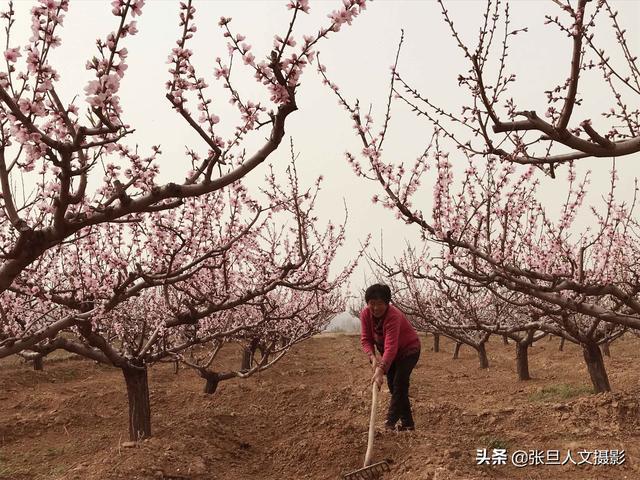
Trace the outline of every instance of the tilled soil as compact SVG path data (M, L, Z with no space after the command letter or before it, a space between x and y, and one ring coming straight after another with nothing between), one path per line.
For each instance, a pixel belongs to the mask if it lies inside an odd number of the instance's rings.
M370 368L355 336L324 334L300 344L270 370L250 378L223 381L214 395L203 395L203 380L187 368L174 375L172 365L162 364L150 368L153 437L133 446L128 445L126 390L121 372L89 361L68 359L45 361L45 370L37 372L15 358L0 362L0 480L223 479L337 479L361 466L366 446L370 398ZM457 361L452 359L453 343L443 340L438 354L432 351L432 338L423 338L422 356L412 376L411 396L417 427L415 432L385 432L378 428L373 461L387 460L392 468L384 480L509 479L640 479L640 403L637 368L639 340L632 336L614 342L606 362L613 393L594 395L588 392L589 380L579 347L568 345L560 353L557 339L539 341L530 351L531 381L519 382L515 374L515 347L495 338L488 345L490 368L481 370L474 351L464 346ZM560 451L561 462L569 451L576 462L596 460L584 452L625 450L623 465L530 465L519 468L511 464L510 457L515 450ZM507 450L507 465L478 465L477 449L486 449L489 456L502 447ZM222 353L221 370L240 363L240 349L231 345ZM384 387L377 423L382 426L389 397Z

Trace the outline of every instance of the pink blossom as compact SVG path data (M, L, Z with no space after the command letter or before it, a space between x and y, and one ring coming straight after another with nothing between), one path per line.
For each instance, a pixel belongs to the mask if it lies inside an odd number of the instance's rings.
M27 68L29 73L36 74L38 70L40 62L39 59L39 53L38 49L34 47L30 47L28 51L27 58Z
M309 0L291 0L287 5L287 9L292 9L296 8L304 12L305 13L309 13L310 8L309 5Z
M145 0L136 0L131 6L131 12L133 17L138 16L142 14L142 8L145 4Z
M255 62L255 57L252 53L248 53L243 56L243 61L245 65L253 65Z
M224 67L220 67L222 68L216 68L214 71L214 75L216 79L218 79L222 77L228 77L229 73L229 72L228 68Z
M345 8L338 11L335 11L327 16L335 23L334 31L339 31L341 25L345 23L351 25L354 14L352 11Z
M130 23L123 26L122 31L122 35L123 37L127 36L127 34L132 36L138 33L137 25L137 21L131 21Z
M9 62L13 62L17 61L17 58L21 56L18 46L14 48L11 48L6 50L4 53L5 59Z

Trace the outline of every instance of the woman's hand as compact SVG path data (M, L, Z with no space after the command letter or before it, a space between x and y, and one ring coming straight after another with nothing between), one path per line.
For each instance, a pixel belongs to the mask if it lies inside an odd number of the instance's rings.
M383 381L384 373L381 367L376 367L374 374L372 378L372 384L375 383L379 389L381 388Z

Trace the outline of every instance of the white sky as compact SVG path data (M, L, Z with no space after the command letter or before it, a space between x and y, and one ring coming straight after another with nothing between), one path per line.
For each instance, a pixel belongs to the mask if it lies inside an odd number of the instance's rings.
M389 82L389 68L394 58L401 28L406 31L399 70L407 81L439 105L456 114L467 93L458 87L456 78L469 69L442 18L439 5L434 1L377 0L369 5L363 15L319 46L322 62L347 99L359 98L363 106L373 102L375 118L381 121ZM300 157L297 170L308 185L320 174L325 176L324 190L319 200L319 213L322 220L343 218L342 198L349 207L349 241L337 258L340 266L349 260L367 234L384 232L386 254L399 254L406 239L417 239L417 229L396 221L393 213L371 203L371 197L380 190L375 184L356 178L343 156L347 150L357 153L361 149L348 117L313 68L306 69L298 95L299 111L289 116L285 144L268 160L283 167L289 159L288 137L292 135ZM136 129L134 140L147 153L151 145L161 144L164 153L161 160L161 180L182 180L189 165L184 154L185 144L202 152L207 149L172 110L165 96L164 82L169 78L166 58L179 35L177 2L166 0L147 0L135 37L125 39L129 68L122 83L121 96L125 119ZM198 31L191 44L200 73L212 85L213 109L222 119L222 133L232 131L236 117L230 110L225 92L213 78L214 58L226 56L226 41L216 23L221 15L232 17L232 32L245 34L258 60L269 55L274 34L285 35L289 19L286 1L255 0L233 1L195 1ZM521 109L547 110L544 91L565 80L568 74L571 43L551 25L544 25L544 14L564 15L550 0L519 0L511 2L512 28L529 27L529 33L515 37L510 50L509 67L520 79L512 93ZM61 32L63 44L50 59L62 77L60 91L65 103L77 94L82 100L90 73L85 70L85 62L95 54L95 38L103 38L117 26L110 12L110 0L72 1ZM387 161L413 160L423 150L432 128L397 102L385 151ZM474 47L484 3L478 0L456 0L447 2L449 11L463 38ZM593 82L586 78L582 92L586 102L571 120L574 127L584 118L595 117L610 106L610 100L604 102L598 86L602 85L597 73ZM640 1L620 0L612 3L621 11L619 20L627 29L629 44L634 54L640 53ZM311 15L303 15L295 30L297 40L329 22L325 15L342 4L338 0L311 1ZM594 171L592 202L607 188L610 160L598 159L581 164L580 172L590 168ZM28 37L30 1L16 1L17 21L10 47L24 45ZM239 89L247 96L266 101L265 93L237 60L234 75ZM629 194L637 169L638 155L618 161L622 171L621 195ZM551 205L563 200L564 172L554 183L547 182L542 191ZM252 173L247 183L255 189L267 171L265 164ZM429 188L422 189L421 208L430 212L432 193ZM355 290L362 287L363 269L352 278ZM265 136L261 131L247 144L248 152ZM614 46L612 34L602 46Z

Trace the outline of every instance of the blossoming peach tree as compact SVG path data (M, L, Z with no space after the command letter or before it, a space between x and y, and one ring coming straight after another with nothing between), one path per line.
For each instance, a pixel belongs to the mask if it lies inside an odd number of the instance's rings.
M0 293L9 292L16 282L38 288L37 279L25 278L25 270L51 249L87 235L112 234L113 226L87 232L89 228L115 222L135 222L144 217L184 205L196 208L188 199L219 191L237 182L265 160L281 144L288 115L297 109L296 98L303 70L314 57L317 44L358 15L365 7L364 0L348 1L330 15L329 23L297 44L293 35L296 18L310 10L308 0L290 1L291 21L283 36L276 35L273 48L265 60L258 59L242 34L231 33L231 19L223 17L219 23L228 41L228 57L218 59L214 77L226 90L242 119L229 139L222 138L218 131L221 118L215 112L206 81L197 75L188 46L196 31L193 1L179 3L180 37L170 55L170 77L166 85L166 99L189 128L199 134L203 147L189 147L184 162L186 178L183 182L158 183L160 146L149 147L147 154L127 143L134 130L126 121L126 107L120 103L119 90L127 70L127 38L138 33L137 17L143 12L144 0L112 1L112 12L118 28L97 42L97 53L85 66L96 75L85 88L84 103L75 96L70 102L59 95L60 76L49 59L51 51L61 45L60 29L69 5L69 0L42 0L32 8L31 37L24 47L15 46L12 34L16 15L12 2L2 16L6 25L5 71L0 73L0 185L2 189L0 241ZM2 355L16 353L76 323L79 319L72 315L37 331L30 330L25 337L1 339ZM255 74L256 80L269 94L271 105L252 101L231 83L231 70L237 57ZM258 129L270 129L263 144L253 154L247 153L244 141Z
M283 354L293 343L318 330L340 303L340 291L353 267L353 263L330 279L329 270L337 248L344 242L344 228L330 224L322 230L313 211L317 188L301 192L293 164L283 188L274 173L266 179L262 207L240 181L281 145L288 116L297 109L296 98L303 70L314 57L316 45L364 10L365 0L348 0L329 16L329 24L297 44L293 32L297 16L309 12L308 0L290 1L291 19L284 36L275 35L274 46L265 60L258 59L243 35L231 32L231 19L224 17L218 22L228 40L228 57L217 59L214 79L222 84L242 119L228 139L219 135L220 116L215 112L206 81L196 73L189 44L196 31L193 1L179 2L180 37L170 55L166 100L202 141L203 147L189 147L185 159L186 180L180 182L158 183L160 146L152 146L145 155L128 143L134 129L125 122L126 107L120 103L119 90L127 70L127 38L138 33L136 19L143 11L144 0L115 0L111 5L118 28L97 43L97 53L86 65L96 76L87 86L84 106L76 97L69 103L59 93L60 76L49 60L51 50L62 44L58 33L70 4L67 0L41 0L32 10L32 37L24 48L12 46L15 15L12 2L2 17L6 23L6 71L0 73L0 185L2 189L0 239L0 358L28 350L41 355L60 348L121 369L129 392L129 434L133 440L151 435L147 366L166 358L186 358L183 354L194 347L219 342L242 334L266 338L271 353ZM238 57L268 93L270 104L253 101L231 83L232 66ZM266 127L267 139L254 153L247 153L246 139ZM273 336L288 340L271 346ZM308 320L301 307L309 309Z
M5 291L17 275L47 249L87 226L125 218L129 215L172 208L183 199L218 190L247 174L277 148L283 138L285 121L296 108L296 94L301 73L313 57L317 43L339 28L340 24L358 15L364 7L364 0L346 2L342 9L332 15L330 25L309 36L296 48L292 29L298 14L309 11L308 1L291 1L288 6L294 13L285 37L276 36L276 47L266 60L257 62L243 36L231 34L229 18L221 18L220 24L229 40L229 58L219 61L215 75L229 90L232 101L242 113L243 120L232 137L225 140L216 134L216 124L221 120L213 111L205 80L197 75L191 60L192 53L187 47L196 30L192 1L180 4L180 26L183 32L171 54L171 77L167 84L167 98L189 126L199 134L205 146L205 155L199 155L191 148L188 157L192 168L183 183L156 184L156 158L161 152L159 147L152 147L148 155L140 155L122 141L133 132L124 120L125 113L118 97L119 88L127 68L126 37L139 33L136 21L129 18L141 15L144 0L114 1L112 11L118 25L116 30L97 42L98 54L87 62L87 68L95 73L95 78L85 87L88 123L82 124L79 104L59 98L57 87L60 76L48 59L50 52L62 43L57 33L69 5L68 0L43 1L32 9L32 38L24 48L11 46L5 51L6 69L0 76L0 121L3 125L1 153L3 232L3 263L0 270L0 290ZM270 92L274 110L244 98L230 83L231 62L239 55L254 72L257 80ZM248 133L264 125L271 127L266 143L251 156L240 155L238 146ZM14 185L18 178L33 172L40 180L34 193L21 195ZM11 3L4 15L8 45L12 45L11 35L15 12ZM87 190L90 178L95 177L100 165L104 165L104 183L92 193ZM187 105L194 100L200 113L197 119ZM24 66L18 62L22 52L26 52Z
M610 389L597 344L611 331L640 327L639 283L635 273L640 251L637 217L634 213L638 188L634 185L632 198L626 201L617 198L618 172L614 161L610 174L610 190L603 200L590 208L585 203L590 173L578 175L579 160L590 157L624 157L640 151L640 131L637 102L639 91L637 58L633 54L619 15L606 0L595 2L559 2L561 16L546 15L546 23L564 32L571 43L571 54L566 63L569 76L556 87L545 92L548 104L544 117L520 108L510 95L517 76L509 73L508 52L514 35L526 33L526 28L512 28L509 3L487 1L476 46L465 45L443 0L438 2L447 25L471 68L458 77L459 85L469 89L468 101L459 114L448 111L414 88L398 71L400 46L393 66L387 105L382 123L375 123L372 113L362 113L359 102L349 102L321 64L318 69L352 119L362 146L361 157L347 152L347 159L358 176L378 183L382 192L372 200L395 211L399 218L418 227L425 241L444 245L444 258L457 279L472 288L503 289L526 297L525 303L554 318L565 334L582 344L596 392ZM391 108L398 102L432 123L435 132L415 161L397 162L385 159L385 139L391 125ZM560 202L559 214L553 215L541 197L539 170L554 179L560 166L566 167L565 200ZM436 174L432 189L433 207L430 217L419 205L425 200L420 187L427 182L431 166ZM595 96L580 90L584 77L600 74L601 88ZM597 119L579 108L587 96L598 103L603 114ZM598 40L611 31L620 51L604 51ZM584 115L578 126L570 126L575 116ZM578 218L589 221L591 226L581 228Z
M588 173L580 180L574 165L567 167L566 197L560 208L559 218L555 220L538 196L540 181L536 176L537 164L518 166L517 159L498 155L493 151L474 147L446 128L443 118L455 122L465 122L476 136L487 141L482 129L492 117L483 111L478 77L472 90L473 115L460 117L447 114L440 108L431 116L428 101L424 109L413 105L419 114L434 119L435 132L423 153L412 164L384 162L383 143L390 124L390 111L395 99L406 104L415 99L411 88L398 88L398 82L404 84L395 62L385 119L377 128L371 114L361 114L359 103L351 104L328 77L323 65L320 70L354 120L354 127L363 145L362 154L366 167L350 152L347 157L357 175L379 183L383 193L372 199L395 211L400 218L419 227L426 238L446 245L449 262L459 273L478 282L493 283L531 296L542 302L580 314L634 328L640 327L637 284L631 272L638 259L637 222L634 214L635 198L625 202L616 199L617 171L614 163L611 172L611 190L602 203L589 210L583 203L588 187ZM436 171L433 193L433 211L430 219L416 204L417 193L432 165ZM495 38L499 11L487 11L488 20L480 35L476 55L484 58L490 50L490 39ZM607 2L598 2L587 24L569 29L573 42L595 41L588 34L588 27L601 18L597 14L610 8ZM631 138L619 141L628 146L634 145L639 136L635 112L628 115L629 133L611 133ZM624 85L633 84L633 73L629 79L610 74L610 63L603 63L606 86L617 78ZM580 212L592 216L594 226L580 232L575 221ZM637 73L635 57L625 55L628 50L624 35L619 34L620 44L630 69ZM566 7L571 23L583 17L584 2L580 2L576 10ZM491 90L504 95L513 79L500 76L502 80ZM578 73L589 69L590 62L579 55ZM451 159L459 154L459 177L459 182ZM575 96L567 94L564 103L568 112ZM505 29L504 43L514 34L510 27ZM566 88L578 88L572 76ZM597 149L597 140L589 139L589 146ZM614 31L618 28L617 17L613 11ZM619 155L632 153L617 146ZM448 23L452 23L444 6L443 13ZM503 50L498 59L507 62ZM501 76L506 66L499 63ZM544 134L540 142L551 141ZM448 151L454 141L455 153ZM564 120L558 117L560 131Z
M408 315L415 327L423 331L444 335L456 341L456 354L461 344L469 345L478 352L481 369L488 366L486 343L490 335L495 334L509 338L515 342L516 369L520 380L529 380L528 349L534 342L552 334L581 346L586 366L596 392L611 390L599 346L612 342L627 331L626 327L610 322L602 322L591 317L552 307L525 294L491 283L470 281L468 277L459 275L455 267L451 267L443 257L430 257L427 251L417 252L408 249L395 263L388 265L381 259L375 261L388 278L395 292L394 300Z
M16 281L2 299L6 349L2 353L11 351L9 338L32 338L32 332L43 331L71 317L75 321L56 335L49 335L28 347L37 354L45 355L56 349L62 349L122 370L128 393L130 435L133 441L151 435L147 372L148 367L163 360L178 359L195 368L211 385L227 378L246 377L270 367L296 343L318 332L344 305L341 292L358 259L333 275L329 272L336 254L345 239L344 227L331 224L321 231L313 210L320 183L312 189L300 190L293 165L289 170L290 189L279 186L272 175L264 182L271 207L258 209L256 202L248 198L240 182L216 193L188 199L179 208L150 214L136 222L99 224L69 242L50 249L25 270L27 281L23 284ZM264 346L261 361L247 372L217 373L209 368L221 346L245 338L258 339ZM206 362L194 361L207 348L211 355ZM268 362L269 354L277 356Z

